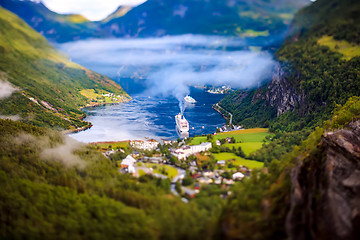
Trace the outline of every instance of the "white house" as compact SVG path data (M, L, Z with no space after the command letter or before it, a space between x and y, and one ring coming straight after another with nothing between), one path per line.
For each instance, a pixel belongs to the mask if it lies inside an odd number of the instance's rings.
M233 174L232 177L233 180L238 180L239 179L240 180L244 178L246 176L240 172L237 172Z
M191 150L195 153L197 153L207 151L212 148L212 143L210 142L206 142L202 143L200 145L196 145L190 146Z
M121 165L122 168L129 168L131 165L133 168L136 162L136 160L130 155L129 155L124 159L122 160Z
M136 171L134 166L132 165L130 165L127 169L129 174L135 175Z
M211 142L204 142L206 143L202 143L199 145L187 146L174 150L172 154L181 160L181 159L185 159L189 156L197 153L202 152L209 150L212 146Z

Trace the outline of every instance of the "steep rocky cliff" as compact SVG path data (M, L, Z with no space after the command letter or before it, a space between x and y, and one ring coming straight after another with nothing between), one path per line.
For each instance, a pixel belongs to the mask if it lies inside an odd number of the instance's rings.
M301 89L297 89L295 85L290 82L286 74L286 71L282 68L280 64L277 64L274 71L272 79L265 88L257 91L254 96L252 102L253 103L261 99L265 100L265 104L272 107L276 109L277 117L284 113L293 110L304 103L305 95Z
M333 132L329 132L325 133L318 147L318 151L314 154L298 160L296 167L293 169L291 178L293 190L291 196L291 207L287 218L286 225L288 236L292 239L360 239L360 119L348 125L347 128Z

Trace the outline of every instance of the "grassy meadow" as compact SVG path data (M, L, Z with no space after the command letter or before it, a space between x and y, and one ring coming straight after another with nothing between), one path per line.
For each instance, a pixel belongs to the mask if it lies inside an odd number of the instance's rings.
M253 152L261 148L264 141L266 137L271 135L266 128L251 128L253 129L248 129L229 132L221 133L214 135L214 140L219 140L234 137L237 143L227 143L223 145L231 149L233 148L237 149L241 147L243 151L247 156ZM245 159L236 155L233 153L225 152L220 153L216 153L212 154L216 160L225 160L228 164L231 163L234 165L240 165L245 166L251 169L256 168L263 167L264 164L261 162ZM206 136L200 136L192 138L190 145L196 145L208 141Z
M344 40L336 40L331 36L324 35L316 42L320 45L329 47L332 51L342 54L344 59L349 60L354 57L360 56L360 47L359 45L350 43Z
M174 167L168 165L156 164L151 163L147 163L143 165L147 166L145 167L151 168L153 169L153 173L157 174L161 174L169 177L170 180L172 180L178 173L177 169Z
M221 160L225 160L227 163L227 164L231 163L236 166L242 165L251 169L258 168L260 168L264 166L264 164L265 163L252 160L248 160L238 156L233 153L224 152L222 153L211 154L215 157L215 159L219 161Z

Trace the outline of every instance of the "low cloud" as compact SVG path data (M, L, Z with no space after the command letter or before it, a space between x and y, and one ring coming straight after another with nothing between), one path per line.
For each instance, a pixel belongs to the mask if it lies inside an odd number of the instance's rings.
M22 119L20 116L16 115L0 115L0 119L8 120L19 121Z
M62 163L67 167L71 167L75 166L81 168L86 167L86 163L73 153L79 148L84 146L84 144L77 141L67 136L64 136L64 143L54 148L48 148L42 151L40 154L41 159L42 159L46 161L57 161Z
M126 81L134 81L137 87L142 86L146 88L144 94L151 96L173 96L180 100L188 93L190 86L208 85L217 86L227 85L236 88L250 88L256 86L270 77L275 63L271 54L264 52L256 52L245 50L249 43L240 38L229 37L194 35L183 35L181 36L171 36L159 38L131 39L92 40L67 43L59 46L60 49L70 55L73 60L101 73L105 74L113 78L126 79Z
M10 84L10 83L0 79L0 99L3 99L11 96L13 92L15 92L17 89Z

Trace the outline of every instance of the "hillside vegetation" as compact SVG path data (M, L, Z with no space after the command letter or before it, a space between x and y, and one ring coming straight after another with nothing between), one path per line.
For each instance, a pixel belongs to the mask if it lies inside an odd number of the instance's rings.
M0 191L0 236L7 239L22 238L37 239L41 238L52 239L90 239L94 238L111 239L285 239L294 232L286 232L285 225L292 224L297 227L305 227L309 219L314 234L319 237L330 235L322 227L328 220L331 225L331 218L325 218L314 214L318 224L313 224L308 209L321 213L322 199L326 194L326 185L318 184L304 194L314 195L312 208L296 208L296 202L292 201L291 195L294 188L291 177L296 174L295 167L305 165L301 185L312 186L311 176L323 176L325 153L329 147L322 141L324 133L330 133L342 128L352 131L348 124L360 119L360 97L354 97L335 111L333 119L325 123L324 128L317 128L302 144L287 155L269 165L268 172L253 170L251 177L235 185L229 200L223 200L215 195L206 195L205 189L189 203L184 203L178 198L170 194L170 181L143 176L138 179L119 173L115 163L106 158L93 147L87 146L65 137L57 132L10 120L0 120L0 182L2 187ZM348 214L340 209L343 204L348 204L354 194L349 194L345 202L332 206L343 214ZM356 238L356 229L352 228L345 233ZM297 214L304 214L304 221L298 222ZM311 168L317 175L307 171L306 164L311 164ZM303 236L309 236L307 228L299 233ZM351 224L356 224L356 215L351 218ZM353 168L343 168L345 172L357 170ZM347 186L353 191L358 191L355 187ZM288 213L295 218L287 219ZM331 232L337 233L335 228L331 228ZM353 152L355 159L358 150ZM291 207L296 209L290 212Z
M143 176L139 180L128 175L120 174L115 162L111 162L95 149L77 142L59 133L19 122L8 120L0 120L0 188L0 238L5 239L138 239L210 239L216 235L215 222L219 212L219 199L216 204L212 200L212 209L207 209L196 201L186 204L170 194L170 181Z
M215 0L206 1L204 0L195 1L183 0L149 0L144 3L132 9L125 15L120 17L114 18L101 26L101 29L116 36L157 36L189 33L200 34L214 34L249 37L266 37L272 34L280 33L286 30L289 20L298 9L309 3L307 0L296 1L290 0L277 0L273 1L261 0L250 1L246 0L231 1Z
M310 0L236 0L232 1L214 0L149 0L138 6L134 7L119 6L117 10L102 21L96 22L87 21L84 17L77 15L62 15L50 11L43 3L29 0L0 0L0 6L12 11L23 19L31 26L51 41L64 42L97 37L151 37L181 34L203 34L237 36L248 38L259 37L271 44L274 39L269 35L276 34L283 34L297 10L309 4Z
M24 22L15 15L0 7L0 76L2 81L9 82L18 89L8 98L0 100L0 114L5 115L16 115L25 121L41 126L54 127L60 129L73 129L90 124L79 120L86 115L79 110L92 101L81 94L81 90L88 89L110 93L119 96L114 102L121 102L127 100L128 96L119 85L106 77L91 71L72 62L58 52L39 34L32 29Z
M274 139L282 149L279 153L283 153L286 149L283 145L292 146L299 143L317 126L321 126L325 120L329 119L333 111L338 104L344 104L351 96L360 96L360 67L359 42L360 2L351 0L340 1L336 0L319 0L297 13L294 20L290 35L276 53L276 57L279 62L279 68L271 81L260 88L246 91L238 91L222 100L219 104L234 115L233 119L235 123L239 123L247 127L261 126L269 127L272 132L280 131L284 134L277 134ZM271 161L266 155L277 158L282 154L274 154L274 148L270 147L261 155Z
M338 106L331 120L325 122L322 126L317 128L302 142L287 154L273 161L269 165L267 174L260 171L254 171L251 177L247 179L235 189L232 196L225 205L219 223L223 239L345 239L358 239L360 235L357 229L359 217L357 213L359 207L357 200L359 193L356 185L346 185L347 178L352 181L358 178L353 174L358 171L360 128L360 97L352 97L342 107Z
M92 22L85 18L84 16L76 14L58 14L48 9L42 2L27 0L0 0L0 6L16 14L37 31L51 41L62 42L70 41L92 37L95 37L95 31L97 26L97 22Z

